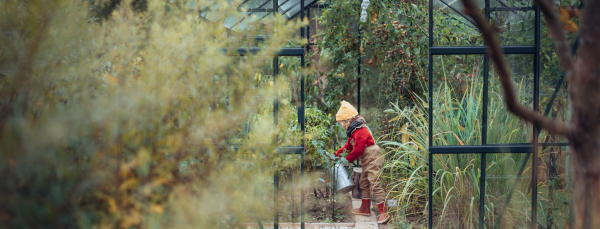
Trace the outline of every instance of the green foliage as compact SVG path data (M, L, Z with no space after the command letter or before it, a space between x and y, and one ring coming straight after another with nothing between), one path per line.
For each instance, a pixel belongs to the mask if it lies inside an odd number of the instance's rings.
M273 101L279 86L259 87L249 83L276 50L292 39L286 35L296 33L300 26L279 16L249 24L246 34L230 33L220 24L201 20L197 14L186 9L183 1L148 0L146 11L135 13L128 1L123 1L106 20L99 21L92 17L92 8L83 1L34 0L30 1L1 1L0 78L0 175L3 179L0 188L0 225L11 228L96 228L103 227L182 228L186 227L209 228L227 227L271 217L270 208L265 205L273 172L282 159L272 152L280 143L263 139L274 139L282 125L262 124L255 127L262 130L261 135L241 140L239 151L228 148L228 139L239 134L238 130L248 115L259 111L262 101ZM233 52L223 53L220 48L239 47L240 43L253 44L252 36L267 33L271 39L258 45L263 49L255 55L240 57ZM229 2L213 1L196 1L200 7L212 6L223 10L220 17L240 17L244 14L228 7ZM263 23L278 29L268 31Z
M409 206L405 205L401 207L400 206L396 212L395 210L395 216L397 216L392 219L392 222L388 222L393 225L394 225L394 228L405 229L410 229L415 228L415 227L414 223L408 222L407 218L406 217L406 210Z
M385 112L396 115L392 125L399 126L381 138L388 140L381 142L386 149L386 159L382 176L388 188L388 199L396 199L404 209L394 221L403 222L404 215L422 214L420 222L424 223L427 203L428 139L427 110L430 106L425 100L421 100L415 107L403 107L395 106ZM436 227L449 228L476 228L479 224L479 188L481 159L479 154L463 155L435 155L433 167L434 175L434 186L433 203ZM479 144L481 137L479 123L481 94L477 81L473 79L462 98L453 99L451 88L446 84L440 85L435 91L433 102L435 112L433 129L434 145L466 145ZM518 169L524 160L525 154L501 154L487 154L485 212L485 225L493 225L511 187ZM489 106L489 120L497 120L489 128L488 142L498 143L527 142L529 134L525 134L526 125L511 114L503 106ZM531 205L531 192L528 188L531 181L531 165L529 161L525 172L517 184L517 188L501 224L505 227L517 227L525 225L529 212L523 209ZM568 197L569 190L563 186L554 186L554 193L551 198L539 198L540 206L562 205L560 201L552 201ZM567 219L568 207L552 209L556 225L564 225ZM547 186L557 181L541 179L540 186ZM565 156L547 148L542 152ZM540 151L541 157L546 155ZM540 214L541 219L546 217Z
M306 131L304 136L305 142L307 169L310 170L315 167L326 167L333 162L328 158L334 158L333 154L335 150L333 143L335 130L339 131L342 128L338 125L335 125L334 118L331 114L326 114L317 108L308 105L305 110ZM277 138L282 146L298 146L302 144L302 137L301 126L298 122L297 112L290 106L284 106L280 108L280 112L284 114L282 118L284 127L278 134ZM273 113L272 106L266 105L264 109L260 113L251 115L249 119L252 126L260 124L262 122L272 122L273 118ZM249 132L249 136L259 135L264 130L253 130ZM290 164L286 166L298 166Z
M317 83L310 87L309 97L325 111L334 112L339 105L339 100L356 101L357 58L361 60L362 94L361 101L362 113L369 113L375 110L376 132L388 147L385 176L391 188L389 195L402 201L412 209L405 214L423 214L426 201L427 137L428 121L426 115L431 106L434 110L433 145L482 145L482 125L487 125L487 144L530 143L534 128L507 111L503 103L503 93L493 67L490 68L488 94L483 95L483 55L456 55L434 56L433 77L433 105L424 101L426 86L428 35L428 1L376 1L369 4L367 22L359 23L360 6L354 2L332 0L329 7L317 19L321 30L314 36L316 53L321 56L318 64L326 65L325 78L313 76ZM450 224L437 226L466 228L478 226L478 189L480 160L479 155L453 155L436 157L436 203L444 203L434 206L440 224L446 219ZM473 23L460 14L461 1L440 2L433 1L434 46L483 46L483 39ZM493 223L511 184L511 179L524 159L524 155L499 154L487 156L488 178L486 186L486 225ZM534 12L493 11L490 18L503 45L534 45ZM542 37L540 111L545 109L560 77L559 63L546 27L542 25ZM520 103L526 106L533 107L533 55L506 55ZM503 221L503 225L512 226L523 225L528 211L521 208L529 205L531 196L526 181L521 181L508 213L513 219ZM570 190L556 188L554 184L566 181L541 179L539 186L556 191L544 191L544 195L554 196L540 199L540 206L562 206L556 199L562 199ZM568 115L567 94L564 83L548 116L564 120ZM560 210L550 207L547 216L540 215L538 219L555 217L558 226L565 222L568 206ZM492 7L528 7L534 4L530 1L491 2ZM544 158L565 158L561 151L551 147L539 151ZM482 123L482 98L488 98L487 123ZM543 132L539 138L545 141L562 141ZM574 4L567 1L560 1L560 5ZM542 166L551 171L550 162ZM529 165L524 177L532 171ZM574 38L576 34L568 34L569 38ZM479 0L480 7L485 3Z
M380 109L387 106L390 102L411 103L409 98L411 91L422 94L424 88L420 81L426 80L427 49L428 45L426 35L427 1L400 2L394 1L382 1L372 2L367 10L369 19L364 23L358 21L361 10L360 5L350 1L333 0L318 19L320 27L324 27L314 36L316 40L315 53L320 56L322 64L328 67L327 71L319 73L325 75L325 79L314 76L316 81L326 81L326 84L316 84L311 87L311 95L316 101L323 100L320 104L326 112L334 112L342 99L352 102L356 101L355 92L357 85L357 63L361 63L362 90L363 98L362 103Z

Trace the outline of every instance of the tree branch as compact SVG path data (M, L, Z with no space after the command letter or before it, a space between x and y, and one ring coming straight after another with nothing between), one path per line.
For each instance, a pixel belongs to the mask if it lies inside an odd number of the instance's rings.
M566 75L568 80L572 76L573 66L573 59L571 53L571 49L565 35L559 19L558 19L556 10L554 9L554 5L553 0L534 0L535 4L539 7L543 14L547 24L552 37L554 41L558 56L561 62L564 69Z
M583 88L591 86L596 88L600 85L591 85L588 83L593 83L592 79L597 78L599 73L598 66L600 66L600 44L597 39L600 35L600 28L597 23L600 21L600 14L595 10L600 9L600 2L596 0L590 0L586 1L582 1L581 5L585 5L585 11L581 16L579 31L579 35L580 49L574 70L576 74L577 79L571 82L571 94L580 93L585 99L587 95L581 91Z
M489 44L489 55L493 62L497 70L504 94L505 102L508 110L528 122L535 124L553 134L567 135L568 139L571 135L573 127L570 125L562 122L558 122L548 118L539 113L520 104L517 99L513 86L509 70L503 54L500 48L500 42L493 29L483 15L479 10L473 0L462 0L464 7L464 12L475 20L476 25L482 33L484 40Z

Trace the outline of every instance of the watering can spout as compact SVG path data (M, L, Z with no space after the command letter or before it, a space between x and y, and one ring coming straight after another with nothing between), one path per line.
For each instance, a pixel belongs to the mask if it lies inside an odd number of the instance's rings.
M336 163L336 164L331 167L333 168L328 169L328 173L333 176L334 180L332 183L334 184L334 191L337 193L347 193L354 189L355 185L352 180L352 179L349 178L349 174L346 168L340 163Z

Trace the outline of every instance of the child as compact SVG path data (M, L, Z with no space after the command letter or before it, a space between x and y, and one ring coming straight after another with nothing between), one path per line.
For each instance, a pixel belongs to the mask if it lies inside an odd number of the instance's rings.
M339 149L335 155L338 156L343 153L344 149L351 151L346 158L349 163L359 158L361 163L362 171L359 183L362 194L362 203L360 208L352 212L353 214L370 216L370 209L371 203L370 194L372 190L380 212L378 223L386 223L389 219L385 203L385 193L380 184L379 172L382 168L383 162L383 155L381 150L376 144L371 132L365 124L365 118L359 115L356 109L346 101L342 101L340 109L336 115L336 119L345 130L348 137L348 141L343 148Z

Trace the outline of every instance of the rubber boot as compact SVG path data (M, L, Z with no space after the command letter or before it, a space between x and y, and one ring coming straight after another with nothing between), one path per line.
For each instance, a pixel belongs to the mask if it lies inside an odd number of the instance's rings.
M370 208L371 204L371 200L369 199L362 199L362 202L360 208L352 211L352 214L357 215L371 216L370 215L371 213Z
M377 223L382 224L386 223L389 219L389 216L387 211L387 207L385 206L385 202L384 202L377 204L377 206L379 210L380 214Z

